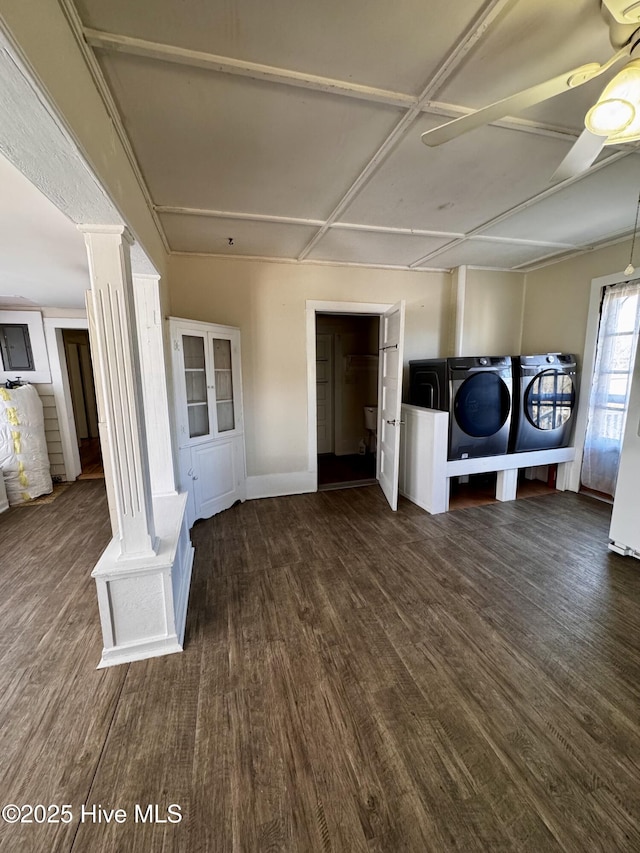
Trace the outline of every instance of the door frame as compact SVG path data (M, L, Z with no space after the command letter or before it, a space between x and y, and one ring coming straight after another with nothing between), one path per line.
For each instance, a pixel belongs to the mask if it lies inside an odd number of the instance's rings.
M51 373L51 381L57 412L65 471L65 480L69 482L75 481L81 472L81 467L67 364L62 332L63 329L88 329L88 318L54 317L43 317L43 323Z
M317 491L317 414L316 383L316 314L355 314L377 316L382 317L387 311L393 307L393 303L373 303L306 300L306 332L307 354L307 381L308 471L315 479L313 490Z

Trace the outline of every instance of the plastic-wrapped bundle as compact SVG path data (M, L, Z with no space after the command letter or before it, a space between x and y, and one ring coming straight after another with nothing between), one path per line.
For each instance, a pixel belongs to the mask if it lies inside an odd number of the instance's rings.
M25 502L52 491L52 483L45 435L43 407L36 389L30 385L23 385L12 389L0 388L0 468L4 477L8 500L11 506Z

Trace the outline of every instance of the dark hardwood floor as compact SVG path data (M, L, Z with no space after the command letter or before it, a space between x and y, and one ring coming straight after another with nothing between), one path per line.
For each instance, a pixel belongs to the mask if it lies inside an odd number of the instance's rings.
M79 449L81 472L78 479L97 479L104 478L104 470L100 442L99 438L88 438L82 440Z
M101 647L95 591L89 572L110 535L102 482L83 480L49 505L11 510L0 518L0 684L0 783L3 803L71 803L74 817L70 824L0 825L0 850L147 853L253 853L257 851L364 853L491 851L587 853L640 850L640 562L607 552L608 505L566 492L477 507L432 517L404 500L393 515L376 486L248 502L194 527L195 559L185 653L96 672ZM173 802L182 806L182 823L135 823L135 805L158 804L160 818ZM127 810L124 824L78 822L82 804Z
M376 474L376 454L369 453L361 455L353 454L338 456L332 453L317 455L317 481L319 490L350 487L371 484L375 482Z

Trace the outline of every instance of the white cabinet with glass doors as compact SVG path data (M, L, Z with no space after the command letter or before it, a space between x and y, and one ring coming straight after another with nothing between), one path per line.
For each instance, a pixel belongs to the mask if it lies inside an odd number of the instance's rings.
M187 514L190 527L197 518L207 518L246 498L246 482L240 358L240 332L237 328L174 318L170 318L170 326L180 487L189 493Z

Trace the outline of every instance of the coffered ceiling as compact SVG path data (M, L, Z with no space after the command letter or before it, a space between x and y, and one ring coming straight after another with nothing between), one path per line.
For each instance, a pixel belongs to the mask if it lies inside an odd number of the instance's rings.
M613 52L597 0L401 0L324 0L229 0L205 3L200 0L74 0L60 0L86 49L88 61L130 153L170 251L393 266L445 270L463 264L522 270L621 237L632 229L640 181L640 159L633 147L607 148L586 175L552 186L551 176L582 130L584 114L603 89L607 76L490 126L481 128L435 149L421 144L420 133L447 120L587 62L607 60Z

